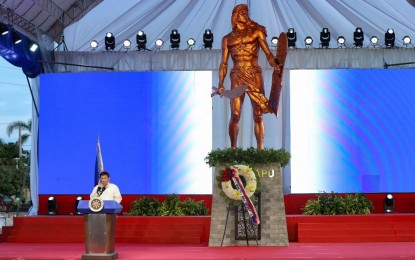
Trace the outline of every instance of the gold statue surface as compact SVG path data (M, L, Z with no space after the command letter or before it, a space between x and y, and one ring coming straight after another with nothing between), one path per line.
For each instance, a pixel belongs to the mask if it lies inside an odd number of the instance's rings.
M266 28L251 20L248 14L248 5L241 4L234 7L231 20L232 24L232 31L222 38L222 59L219 70L219 83L218 94L221 94L225 89L223 83L227 73L227 63L230 54L234 67L230 70L231 90L241 85L248 85L246 92L250 98L253 109L254 130L257 143L257 149L262 150L264 146L264 131L263 114L266 113L277 112L270 107L270 103L264 94L262 70L258 63L259 50L262 49L269 63L274 69L274 74L281 75L281 67L270 50L266 40L267 35ZM239 122L245 95L245 93L240 96L230 101L231 111L231 118L229 124L229 134L232 148L236 148L239 129Z

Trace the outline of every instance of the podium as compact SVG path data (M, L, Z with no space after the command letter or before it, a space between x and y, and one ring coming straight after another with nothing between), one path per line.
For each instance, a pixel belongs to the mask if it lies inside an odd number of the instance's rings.
M79 212L84 214L84 234L86 250L82 256L82 260L112 260L118 258L118 253L116 252L114 247L115 241L116 214L122 211L122 206L114 200L103 200L103 208L98 212L92 211L89 206L89 200L80 200L77 208Z

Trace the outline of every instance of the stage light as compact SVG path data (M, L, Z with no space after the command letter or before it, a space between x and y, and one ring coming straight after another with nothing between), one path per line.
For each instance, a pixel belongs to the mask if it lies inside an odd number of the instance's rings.
M378 46L378 37L374 36L372 36L370 40L371 45L374 47Z
M90 46L93 51L97 49L98 45L98 42L96 40L92 40L90 43Z
M147 39L146 35L143 31L139 31L136 36L137 50L146 50Z
M1 35L5 35L8 34L9 31L8 26L2 23L0 23L0 33Z
M390 30L389 28L385 34L385 47L388 48L393 48L395 45L395 35L394 30L390 28Z
M346 38L344 36L340 36L337 38L338 48L341 48L346 47L345 42L346 42Z
M287 32L288 46L290 48L295 48L296 46L297 36L296 38L296 33L293 28L289 28Z
M312 46L313 40L311 36L307 36L304 41L305 43L306 48L311 48Z
M56 198L52 196L48 198L48 214L51 215L56 215L58 211L58 204L56 199L54 199Z
M173 30L172 31L170 35L170 40L171 46L170 44L171 49L178 49L180 46L180 33L175 29Z
M355 31L353 36L354 40L354 43L355 47L361 47L359 48L363 47L364 35L362 29L359 27L357 27Z
M1 27L0 30L2 30L0 36L0 56L14 65L22 68L23 72L26 76L30 78L34 78L39 75L43 68L42 58L39 51L39 45L37 44L35 46L33 41L28 38L24 35L13 29L11 26L0 23Z
M395 199L394 199L392 194L387 194L387 195L384 200L384 212L387 213L393 213L394 211Z
M38 44L34 43L30 43L29 48L30 51L32 52L36 52L37 51L39 47Z
M412 45L411 42L411 38L408 36L404 36L402 40L403 41L403 45L406 47L408 47L408 45Z
M155 42L155 46L157 50L159 50L163 47L164 43L165 42L161 39L157 39Z
M328 29L329 28L323 28L321 33L320 34L320 40L321 44L320 42L322 48L327 48L329 47L329 43L331 39L330 33Z
M77 215L82 214L82 213L78 211L78 205L81 200L83 199L81 198L83 197L79 196L76 198L75 207L75 211Z
M207 48L211 49L213 44L213 34L210 29L206 29L204 34L203 35L204 48L206 49Z
M272 37L271 42L272 46L276 47L278 43L278 37Z
M108 50L114 50L115 48L115 39L114 35L110 32L109 31L106 35L105 40L105 49Z
M188 49L192 49L196 42L195 41L193 38L189 38L187 41Z
M21 43L22 40L20 36L17 32L13 31L13 40L14 44L18 44Z
M123 48L128 50L129 48L130 50L131 45L131 41L129 39L125 39L123 42Z

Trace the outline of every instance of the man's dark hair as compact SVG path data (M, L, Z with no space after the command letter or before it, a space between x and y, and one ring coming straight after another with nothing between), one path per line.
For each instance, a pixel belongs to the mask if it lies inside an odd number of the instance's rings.
M110 177L110 174L108 172L104 171L100 173L100 177L104 175L107 175L105 176Z

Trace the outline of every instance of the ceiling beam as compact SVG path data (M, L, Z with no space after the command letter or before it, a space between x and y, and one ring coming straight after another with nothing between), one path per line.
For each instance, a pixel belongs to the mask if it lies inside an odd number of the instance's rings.
M65 28L69 25L79 20L98 4L102 2L102 0L80 0L76 1L65 11L55 4L50 0L32 0L34 3L56 20L51 27L45 29L46 33L50 36L57 42L59 42ZM1 20L7 20L11 24L24 31L23 33L29 37L36 39L38 26L30 22L20 15L16 13L11 9L0 2L0 12Z
M29 38L36 39L37 31L37 26L32 23L28 21L23 17L17 14L11 9L0 4L0 11L1 19L2 21L7 20L13 26L17 26L20 30L24 30L20 33L22 33L29 37Z
M85 15L93 8L97 5L103 1L101 0L78 0L72 5L64 12L62 14L57 20L46 32L50 35L58 42L61 37L63 33L64 28L77 21L81 19ZM42 0L45 1L47 0Z

